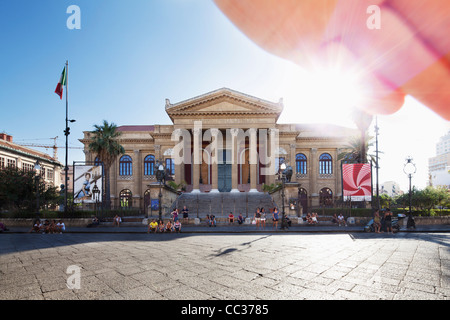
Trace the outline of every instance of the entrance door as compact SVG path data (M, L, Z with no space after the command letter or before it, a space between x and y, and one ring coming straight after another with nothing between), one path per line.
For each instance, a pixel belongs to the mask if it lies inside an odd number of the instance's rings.
M306 214L308 211L308 200L307 191L303 188L299 188L298 193L298 203L302 206L303 210L303 214Z
M232 167L231 163L230 150L223 150L222 156L223 154L222 162L218 164L218 188L220 192L230 192L232 187ZM227 161L228 158L228 163Z

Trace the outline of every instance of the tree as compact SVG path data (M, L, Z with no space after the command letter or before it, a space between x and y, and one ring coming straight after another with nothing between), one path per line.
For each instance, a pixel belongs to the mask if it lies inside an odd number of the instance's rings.
M47 186L42 178L38 176L38 180L36 183L36 171L26 171L12 166L10 167L2 168L0 171L0 209L25 210L32 211L37 209L36 207L37 189L39 189L40 207L49 204L57 204L59 197L56 187L51 186Z
M110 209L110 168L119 155L124 154L125 151L118 141L121 132L117 130L117 126L113 123L109 124L105 119L102 126L98 125L94 125L95 130L91 132L91 141L88 147L90 152L94 153L103 164L105 177L105 201L106 209Z
M367 153L366 140L367 131L373 118L373 116L364 111L364 110L356 108L352 113L351 117L354 122L360 131L360 160L359 164L367 160L366 153Z
M343 160L350 163L365 163L369 160L373 162L376 166L376 156L372 154L368 154L366 151L363 155L362 150L363 150L362 146L362 141L360 137L355 136L350 138L347 145L342 152L338 154L337 160ZM368 136L366 132L365 138L363 140L365 144L364 150L368 150L374 143L370 141L374 138L372 136Z
M450 197L448 192L446 188L442 187L435 187L429 186L422 190L419 190L413 187L411 194L411 201L413 206L421 210L425 210L431 212L430 210L436 207L448 204ZM409 205L409 193L406 193L396 198L397 202L405 207Z

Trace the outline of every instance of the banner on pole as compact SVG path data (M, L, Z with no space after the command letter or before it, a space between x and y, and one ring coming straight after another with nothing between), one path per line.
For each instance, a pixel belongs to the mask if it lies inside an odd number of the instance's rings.
M74 183L74 203L89 203L102 202L103 186L103 177L102 172L103 170L101 165L75 165L75 163L73 167ZM99 190L98 197L99 198L95 199L93 191L95 185Z
M365 164L359 163L357 164L342 164L343 195L343 200L346 201L350 200L353 201L372 201L372 187L371 164Z

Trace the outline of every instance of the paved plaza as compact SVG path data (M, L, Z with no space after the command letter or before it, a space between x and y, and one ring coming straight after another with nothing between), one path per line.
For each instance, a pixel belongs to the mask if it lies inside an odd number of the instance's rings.
M450 233L399 233L394 235L357 233L311 234L305 233L211 234L144 234L140 233L102 234L97 233L39 234L16 233L12 234L0 234L0 299L38 299L89 300L93 299L206 300L293 300L312 299L345 300L349 299L368 300L404 300L421 299L450 300Z

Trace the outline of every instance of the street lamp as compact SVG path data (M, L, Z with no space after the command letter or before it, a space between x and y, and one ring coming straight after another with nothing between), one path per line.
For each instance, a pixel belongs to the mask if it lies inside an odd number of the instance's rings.
M282 218L281 227L279 227L283 230L286 229L286 225L285 208L285 184L286 176L285 172L286 168L286 164L284 162L280 165L281 173L282 189L282 194L281 192L282 200Z
M37 160L34 166L34 168L36 172L35 178L36 186L36 202L37 212L37 216L38 218L40 213L39 208L40 210L39 198L40 194L39 193L39 184L40 176L39 176L41 168L39 161Z
M409 179L409 213L411 214L412 201L411 186L411 182L412 176L416 171L416 167L414 163L412 162L413 158L409 156L408 156L406 160L406 162L403 169L404 173L407 174L407 175Z
M68 136L70 135L70 131L69 122L72 123L76 121L77 120L71 119L69 121L68 117L67 96L67 84L66 86L66 117L65 121L66 125L64 132L65 136L65 169L64 167L65 175L65 181L64 186L65 184L64 195L64 213L67 213L67 195L68 175L68 169L69 171L68 162ZM67 67L67 62L66 64L66 69Z
M162 221L162 184L163 180L165 183L165 169L163 163L159 161L158 160L157 165L156 177L160 185L159 194L159 221Z
M96 216L98 216L98 202L100 191L98 187L95 182L95 184L92 191L94 197L95 203L95 208Z

